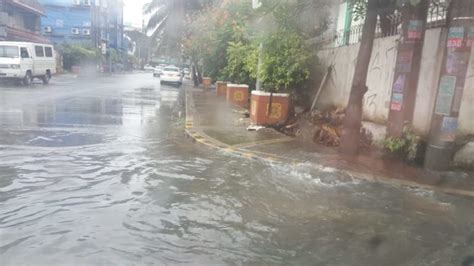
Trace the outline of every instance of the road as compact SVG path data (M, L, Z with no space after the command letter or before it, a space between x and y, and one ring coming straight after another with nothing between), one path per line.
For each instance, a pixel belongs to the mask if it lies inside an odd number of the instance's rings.
M271 165L210 150L185 138L181 129L183 124L176 106L181 89L159 85L158 79L142 73L100 78L80 79L64 76L56 79L48 86L36 84L32 87L0 87L0 260L2 265L108 265L179 264L202 265L460 265L474 254L474 200L412 189L354 181L329 169L316 171L304 166Z

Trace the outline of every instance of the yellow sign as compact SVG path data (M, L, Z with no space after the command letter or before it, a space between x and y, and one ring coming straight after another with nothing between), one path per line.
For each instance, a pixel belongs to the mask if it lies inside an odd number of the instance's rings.
M238 91L234 92L234 101L238 102L243 101L244 101L244 93L241 91Z
M276 119L280 119L282 116L283 107L282 104L278 103L272 103L270 114L269 118ZM267 104L267 111L269 107L269 104Z

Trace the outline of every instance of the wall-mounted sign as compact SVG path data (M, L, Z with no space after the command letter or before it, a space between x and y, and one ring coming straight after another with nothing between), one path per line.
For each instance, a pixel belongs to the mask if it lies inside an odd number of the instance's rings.
M391 110L396 111L400 111L402 110L403 100L403 94L399 93L393 93L392 95L391 106Z
M467 47L471 47L474 46L474 27L470 27L467 38Z
M406 75L404 74L400 74L402 75L399 75L393 86L392 90L393 92L402 93L404 92L404 90L406 79Z
M103 55L106 55L107 51L107 43L102 43L101 46L101 51Z
M410 20L408 27L407 37L409 41L418 41L422 39L423 29L423 21L419 20Z
M440 85L440 93L445 94L453 95L455 90L456 82L457 78L454 76L444 76L441 78Z
M464 27L451 27L449 30L447 47L450 48L458 48L462 47L464 38Z
M457 78L453 76L443 76L441 79L440 83L439 92L437 99L436 107L435 109L435 113L441 115L450 115L451 111L451 108L455 91L456 81Z
M447 53L446 64L446 68L447 74L462 77L466 75L467 70L469 62L470 53L468 52L455 52L451 51Z
M441 141L454 141L456 137L456 135L458 128L458 119L454 117L444 117L442 122L440 138Z

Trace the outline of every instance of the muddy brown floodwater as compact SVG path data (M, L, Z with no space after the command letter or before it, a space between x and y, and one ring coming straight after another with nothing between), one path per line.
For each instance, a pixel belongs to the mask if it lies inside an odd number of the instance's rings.
M149 73L86 79L77 79L67 76L59 77L48 86L37 84L32 87L0 87L0 260L2 265L141 265L145 264L244 265L460 265L474 254L474 200L424 191L356 181L331 169L312 170L306 166L271 165L210 150L185 139L178 129L182 124L175 108L181 89L161 86Z

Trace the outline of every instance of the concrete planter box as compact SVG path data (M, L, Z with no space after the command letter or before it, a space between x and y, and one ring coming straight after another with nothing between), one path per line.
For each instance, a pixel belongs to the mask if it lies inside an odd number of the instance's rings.
M228 102L234 105L246 108L247 106L248 108L249 91L249 87L248 85L240 84L227 84L227 91L226 98Z
M227 93L227 82L219 81L217 81L216 84L216 92L217 96L223 96L225 97Z
M289 111L290 95L283 93L271 93L259 91L252 91L251 100L251 116L250 116L252 124L265 126L268 125L273 125L285 122L287 120Z
M203 77L203 86L206 88L210 88L210 87L212 83L212 79L209 77Z

